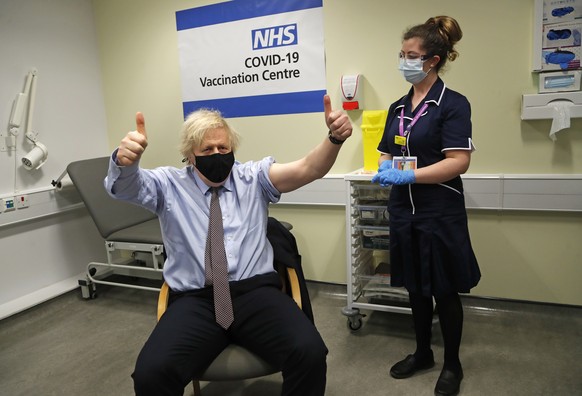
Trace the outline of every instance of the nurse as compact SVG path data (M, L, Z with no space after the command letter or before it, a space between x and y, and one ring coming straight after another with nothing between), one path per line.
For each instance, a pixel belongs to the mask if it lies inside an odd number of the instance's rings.
M419 371L432 368L435 364L431 343L431 331L434 297L444 340L444 363L435 388L435 395L454 395L458 393L463 375L459 354L463 322L463 310L459 293L468 293L478 282L481 275L469 236L461 175L467 171L474 148L472 140L471 109L466 97L446 87L439 74L448 61L454 61L458 55L454 45L462 38L462 32L456 20L445 15L428 19L425 23L413 27L404 34L399 59L399 69L404 77L412 86L408 93L390 106L385 131L378 148L381 153L378 172L371 181L391 189L389 204L391 276L392 286L408 289L416 337L416 351L392 366L390 373L392 377L399 379L407 378Z

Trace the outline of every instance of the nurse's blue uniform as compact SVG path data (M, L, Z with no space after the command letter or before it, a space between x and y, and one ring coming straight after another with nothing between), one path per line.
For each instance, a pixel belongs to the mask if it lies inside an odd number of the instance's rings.
M388 206L390 232L391 286L404 287L411 293L438 297L457 292L468 293L479 281L481 274L470 240L461 176L457 176L451 180L437 184L392 185ZM406 140L405 156L417 156L417 168L426 167L444 159L446 150L474 150L472 139L471 110L468 100L462 95L447 88L439 77L423 101L429 105L411 130ZM379 152L394 156L402 156L402 146L395 143L395 136L399 134L399 121L404 107L404 128L408 125L423 105L418 105L413 112L411 101L413 93L412 87L408 94L390 106L384 133L378 147Z

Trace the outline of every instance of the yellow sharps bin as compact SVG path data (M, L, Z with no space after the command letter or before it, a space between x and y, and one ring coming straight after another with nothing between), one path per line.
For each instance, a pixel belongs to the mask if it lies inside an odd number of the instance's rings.
M388 112L387 110L370 110L368 111L363 111L361 128L363 136L362 136L364 160L364 171L377 171L380 154L377 149L379 143L382 137L384 130Z

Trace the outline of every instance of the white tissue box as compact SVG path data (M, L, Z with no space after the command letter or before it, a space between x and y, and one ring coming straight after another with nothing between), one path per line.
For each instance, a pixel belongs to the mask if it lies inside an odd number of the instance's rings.
M572 91L579 91L581 86L581 81L582 71L578 70L569 70L567 71L549 72L539 73L539 77L538 92L541 93L563 92Z

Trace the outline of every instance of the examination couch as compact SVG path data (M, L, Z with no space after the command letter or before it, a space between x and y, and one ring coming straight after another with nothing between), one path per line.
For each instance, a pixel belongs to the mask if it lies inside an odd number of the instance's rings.
M162 283L163 264L165 256L161 231L157 215L139 206L111 198L104 187L104 179L107 173L110 157L100 157L70 163L67 167L67 172L77 190L105 243L107 262L92 262L88 264L85 278L78 281L84 298L94 298L96 294L96 284L103 284L158 291Z

